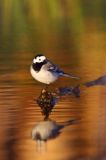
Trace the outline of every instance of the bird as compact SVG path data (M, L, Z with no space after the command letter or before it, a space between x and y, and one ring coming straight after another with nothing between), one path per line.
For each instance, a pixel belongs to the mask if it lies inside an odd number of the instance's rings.
M47 86L52 83L56 81L58 78L62 76L67 77L78 79L80 78L78 77L77 77L71 74L66 73L59 68L58 66L53 63L47 58L42 54L37 54L34 58L31 65L30 70L32 77L36 80L42 83L46 84L46 86Z

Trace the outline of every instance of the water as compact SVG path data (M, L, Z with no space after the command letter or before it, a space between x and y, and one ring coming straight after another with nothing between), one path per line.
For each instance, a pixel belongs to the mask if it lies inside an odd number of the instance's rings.
M61 99L54 109L50 116L51 120L53 120L57 123L61 122L65 122L71 119L79 119L78 123L72 124L66 127L62 130L60 135L54 139L47 142L46 151L41 152L37 151L36 142L31 139L31 133L33 126L43 120L43 117L40 109L36 103L35 100L39 95L44 85L34 81L31 76L29 70L32 58L33 58L34 54L28 53L15 53L11 56L7 55L1 53L0 58L0 68L1 72L0 81L0 118L1 116L0 125L0 140L1 146L0 155L3 160L12 159L20 160L21 159L43 159L49 159L53 160L60 159L101 159L106 158L106 154L105 150L106 146L106 140L105 136L106 132L105 126L106 126L106 108L105 94L106 96L105 86L97 86L89 88L83 87L81 89L81 97L77 98L73 96L67 96ZM52 53L47 55L50 59L54 61L62 67L65 71L73 73L81 77L81 80L71 80L67 78L62 78L52 85L51 88L62 86L74 86L80 83L95 79L101 75L104 75L105 71L105 61L106 55L101 53L102 47L96 50L92 55L87 52L93 52L91 47L87 51L84 45L82 53L76 54L67 54L67 48L65 48L65 52L59 53L55 47L55 53L58 52L58 56ZM85 49L87 53L85 55Z
M50 116L51 121L55 122L56 125L61 124L65 124L69 121L76 120L76 123L70 123L70 125L64 125L59 134L53 139L47 141L39 151L36 141L32 140L31 133L33 127L41 121L43 121L43 117L40 109L36 102L37 97L39 96L44 85L32 79L29 69L33 58L37 53L43 53L52 61L58 64L65 72L72 73L80 77L80 80L77 80L65 78L61 78L56 82L50 86L50 89L54 89L57 87L75 86L80 83L84 83L95 79L106 74L106 43L105 23L102 18L96 18L91 16L91 19L86 15L84 20L80 11L73 13L73 20L67 19L67 16L70 16L68 12L67 15L62 14L62 10L58 12L57 11L53 12L53 8L51 8L50 17L47 19L48 12L46 11L44 5L41 13L33 8L33 3L27 2L14 1L14 10L6 3L3 11L3 15L0 14L3 20L0 24L1 27L0 32L1 36L0 41L0 113L0 160L34 160L32 159L41 160L106 160L106 154L106 103L105 99L106 93L106 86L96 86L88 88L82 85L81 86L81 94L80 98L77 98L73 95L62 97L54 108ZM77 3L71 2L77 10L78 8ZM56 14L59 14L60 20L56 19ZM80 27L77 26L77 22L81 22ZM10 9L15 13L11 15ZM60 17L66 16L66 19ZM100 14L96 9L96 13ZM99 1L98 3L98 10L99 8ZM31 9L31 3L33 9ZM30 10L32 12L26 12ZM36 11L36 17L34 11ZM87 14L89 14L88 9Z

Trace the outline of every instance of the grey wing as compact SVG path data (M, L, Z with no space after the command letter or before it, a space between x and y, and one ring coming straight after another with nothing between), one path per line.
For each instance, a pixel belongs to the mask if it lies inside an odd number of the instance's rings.
M49 62L47 63L48 67L48 71L52 72L59 75L59 76L64 75L64 72L61 70L60 70L58 66L53 64L52 62Z
M72 74L68 74L61 70L60 70L58 66L53 64L53 63L49 61L49 63L48 61L46 65L45 63L44 69L49 71L57 76L63 76L72 78L79 79L79 77L77 77Z
M78 79L80 78L72 74L68 74L63 71L59 69L59 67L50 62L48 62L47 65L47 70L57 75L58 76L63 76L73 78Z

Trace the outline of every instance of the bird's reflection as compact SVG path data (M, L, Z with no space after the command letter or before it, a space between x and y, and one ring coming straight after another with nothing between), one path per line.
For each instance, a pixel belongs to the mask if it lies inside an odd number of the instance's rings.
M36 140L37 148L38 151L41 151L42 149L45 150L46 146L45 148L46 144L45 146L46 143L44 143L48 141L47 140L53 139L59 136L62 131L63 128L73 124L77 123L77 120L73 119L70 120L65 122L57 123L56 121L49 119L47 119L39 122L33 127L32 132L32 139L35 140Z

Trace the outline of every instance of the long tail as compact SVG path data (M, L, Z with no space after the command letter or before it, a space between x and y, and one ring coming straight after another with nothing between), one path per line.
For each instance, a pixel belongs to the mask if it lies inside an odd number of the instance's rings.
M60 76L70 77L71 78L80 79L80 78L72 74L68 74L66 73L61 70L56 70L57 74Z
M81 79L80 78L72 74L63 73L62 77L63 76L73 78L77 79Z

